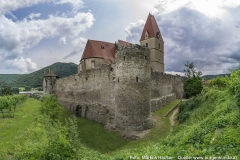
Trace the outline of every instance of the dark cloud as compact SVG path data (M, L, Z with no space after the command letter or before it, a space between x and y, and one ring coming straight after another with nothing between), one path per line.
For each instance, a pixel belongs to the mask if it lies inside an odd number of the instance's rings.
M75 55L79 53L79 52L75 50L73 51L69 54L66 56L62 58L65 59L66 59Z
M184 65L187 61L194 62L195 66L205 74L218 74L228 72L228 70L236 66L240 58L240 34L239 36L240 31L238 27L240 20L240 10L235 8L227 8L227 17L217 18L209 17L202 13L186 7L182 7L169 13L162 14L159 10L155 15L156 20L160 28L161 33L165 42L165 71L182 72L185 67ZM137 41L140 37L136 37L135 35L141 35L142 29L142 25L138 25L136 24L128 27L129 32L128 35L127 40Z

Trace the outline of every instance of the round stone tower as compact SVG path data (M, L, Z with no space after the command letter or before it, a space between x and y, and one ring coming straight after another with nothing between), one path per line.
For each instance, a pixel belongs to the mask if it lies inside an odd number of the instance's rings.
M150 52L148 48L137 45L133 45L129 46L119 47L116 53L116 72L115 91L116 113L116 126L118 130L123 133L126 137L134 138L138 132L146 130L151 128L153 124L151 118L150 100L151 82L150 57Z

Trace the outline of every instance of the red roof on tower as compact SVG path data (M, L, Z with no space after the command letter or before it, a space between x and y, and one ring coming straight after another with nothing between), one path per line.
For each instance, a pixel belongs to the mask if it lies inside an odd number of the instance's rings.
M149 14L144 27L140 41L145 40L145 34L147 30L148 34L148 38L150 38L154 37L158 38L163 41L161 34L156 21L153 15Z

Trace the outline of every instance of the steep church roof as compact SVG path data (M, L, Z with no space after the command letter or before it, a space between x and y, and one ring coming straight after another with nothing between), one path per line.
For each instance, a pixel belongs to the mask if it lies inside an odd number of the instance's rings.
M105 63L108 64L110 64L114 62L115 60L116 45L114 43L104 42L105 41L88 40L83 53L81 60L83 59L92 58L103 58Z
M154 37L158 38L163 41L163 38L162 37L156 21L153 15L149 14L144 27L141 37L140 41L146 40L145 39L145 35L147 31L148 33L148 38L152 38Z

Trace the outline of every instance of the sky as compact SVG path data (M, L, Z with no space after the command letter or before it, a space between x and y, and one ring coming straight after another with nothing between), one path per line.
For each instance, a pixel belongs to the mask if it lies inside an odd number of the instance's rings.
M184 64L188 61L194 63L196 69L202 71L203 75L229 73L230 70L238 66L240 58L240 0L234 0L151 0L104 0L100 1L94 0L0 0L0 74L19 74L30 73L57 62L71 62L79 64L85 45L88 39L105 41L114 43L119 39L138 44L146 20L149 13L153 14L157 22L164 41L165 67L165 72L175 74L181 74L185 68Z

